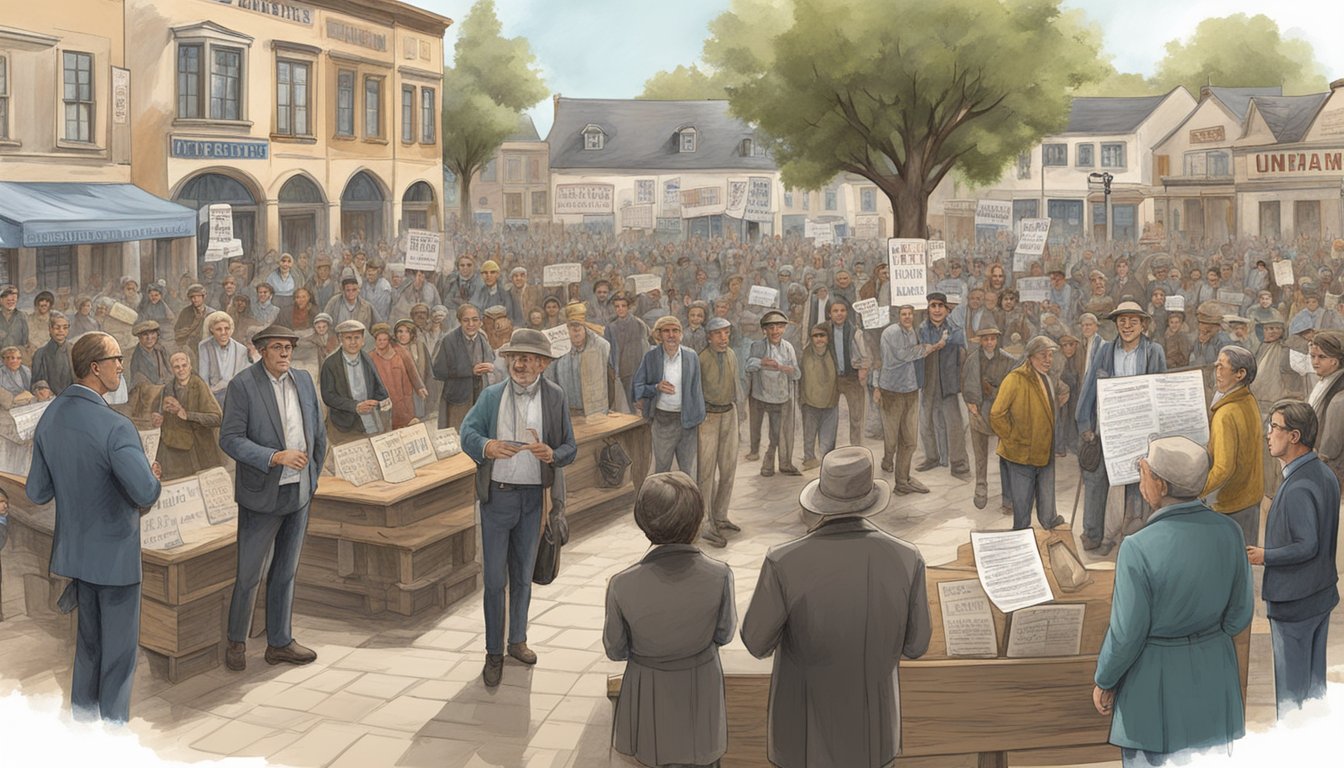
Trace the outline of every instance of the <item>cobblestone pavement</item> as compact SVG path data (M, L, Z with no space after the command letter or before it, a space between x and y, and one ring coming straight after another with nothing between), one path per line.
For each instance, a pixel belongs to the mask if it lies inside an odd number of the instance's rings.
M564 554L561 576L551 585L534 589L528 642L541 659L534 669L507 659L501 687L488 691L480 680L484 643L480 593L460 602L444 615L417 620L389 617L336 620L295 613L295 638L317 650L319 661L306 667L268 666L261 660L261 639L251 641L247 671L235 674L219 668L172 686L142 657L137 673L130 728L165 758L191 760L229 756L261 756L278 765L364 768L375 766L546 768L633 765L608 749L612 707L605 697L605 680L624 666L605 659L601 639L606 579L641 558L648 545L626 510L579 527ZM972 506L973 485L954 479L945 468L917 474L934 492L899 497L873 520L890 532L919 545L929 565L951 560L972 529L1010 527L1001 513L992 472L990 504L984 511ZM739 618L748 604L765 550L805 532L795 499L804 483L818 476L760 478L757 464L741 462L731 516L742 528L725 549L706 550L734 568ZM0 695L12 690L68 696L71 634L68 622L24 617L20 573L5 572L5 621L0 622ZM1252 638L1248 720L1252 729L1268 728L1274 717L1268 626L1259 600ZM1078 476L1076 459L1060 459L1057 486L1059 512L1069 518ZM753 659L737 639L721 651L728 672L769 672L769 662ZM1337 610L1329 657L1337 665L1344 661L1344 633ZM1087 557L1089 565L1107 567L1107 560ZM882 447L869 439L879 458Z

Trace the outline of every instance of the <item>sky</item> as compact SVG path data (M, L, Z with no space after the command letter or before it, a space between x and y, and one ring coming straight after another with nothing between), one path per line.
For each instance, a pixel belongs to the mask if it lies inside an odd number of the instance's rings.
M551 93L587 98L632 98L642 91L644 82L655 72L697 62L710 20L728 8L728 0L683 0L675 4L638 0L495 0L505 36L525 36L530 42ZM1286 35L1304 38L1311 42L1329 80L1344 76L1344 46L1337 45L1337 32L1344 27L1344 2L1310 0L1065 0L1064 6L1082 9L1104 29L1106 50L1119 70L1151 75L1169 40L1188 37L1201 19L1240 12L1270 15ZM476 0L407 0L456 20L462 20ZM549 99L529 111L544 139L552 121L552 107ZM446 41L446 55L451 59L456 32L451 26Z

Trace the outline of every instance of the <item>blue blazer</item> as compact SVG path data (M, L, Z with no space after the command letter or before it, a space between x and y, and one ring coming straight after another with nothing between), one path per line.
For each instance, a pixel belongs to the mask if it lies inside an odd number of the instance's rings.
M1114 351L1119 338L1116 339L1099 344L1094 353L1078 401L1076 416L1079 433L1093 431L1096 419L1097 395L1097 378L1108 378L1114 376ZM1140 336L1137 349L1137 375L1142 375L1166 372L1167 366L1164 348L1160 345L1154 343L1146 336Z
M698 355L693 349L681 346L682 369L679 390L682 396L681 420L683 428L689 429L699 426L705 419L705 410ZM659 345L646 352L632 381L632 402L645 401L643 413L646 420L651 421L660 395L657 386L663 379L665 358L663 347Z
M1313 452L1304 456L1276 493L1266 520L1264 573L1261 593L1267 604L1267 613L1272 618L1288 621L1302 620L1330 610L1339 600L1337 587L1336 554L1339 519L1340 489L1335 475Z
M948 330L947 347L933 354L937 356L942 393L944 397L961 393L962 359L966 344L965 332L948 318L943 324ZM936 328L926 320L916 327L917 340L922 344L933 344L938 342L942 335L942 328ZM918 387L922 390L925 386L925 362L921 360L914 365Z
M270 465L271 455L285 448L283 426L273 388L263 363L259 361L243 370L230 381L224 406L219 441L220 448L236 461L235 496L237 503L250 511L264 513L286 513L294 511L276 509L279 483L284 467ZM296 385L303 419L307 453L310 458L305 470L310 493L315 492L327 449L326 427L318 408L316 392L311 377L307 372L291 367L290 372Z
M98 585L123 586L141 583L140 510L154 505L162 487L154 476L135 427L128 418L112 409L102 397L85 386L73 385L65 389L44 412L35 431L32 461L26 484L26 496L37 505L55 500L56 514L50 569L54 574Z
M460 431L462 449L477 465L475 481L478 500L484 503L490 499L490 483L494 461L484 456L485 443L495 438L500 403L505 387L512 384L507 380L485 388L464 419ZM542 409L543 440L554 452L553 465L541 464L541 478L543 487L551 487L555 481L555 468L562 468L573 462L577 455L577 448L564 389L543 377L539 383Z

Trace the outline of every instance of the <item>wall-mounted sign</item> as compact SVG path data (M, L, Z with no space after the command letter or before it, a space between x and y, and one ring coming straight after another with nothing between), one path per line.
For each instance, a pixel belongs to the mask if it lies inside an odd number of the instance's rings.
M614 184L556 184L553 212L558 215L579 214L609 214L613 212Z
M233 140L201 140L172 137L170 141L170 156L180 158L188 158L246 160L264 160L269 158L269 142L262 140L239 141Z
M1191 144L1225 142L1225 127L1220 125L1212 127L1193 129L1190 131L1189 138Z
M1321 112L1317 121L1318 130L1321 135L1328 136L1344 135L1344 108Z
M356 26L334 19L328 18L326 24L326 36L331 39L348 43L380 52L388 51L387 35L381 32Z
M1293 152L1254 152L1248 157L1247 168L1248 178L1274 178L1331 175L1337 175L1344 171L1344 151L1334 149Z
M315 14L312 9L298 4L287 2L280 2L273 0L214 0L218 3L226 5L233 5L241 9L270 16L287 21L308 26L312 25Z
M129 123L130 95L130 70L119 67L112 67L112 88L113 94L112 101L113 123L118 124L125 124Z

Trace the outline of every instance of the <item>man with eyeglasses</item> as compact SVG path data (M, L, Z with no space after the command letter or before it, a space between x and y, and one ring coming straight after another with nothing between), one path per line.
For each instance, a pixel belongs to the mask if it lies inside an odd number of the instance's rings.
M229 383L220 430L220 448L237 462L235 497L238 506L237 573L229 609L226 668L238 672L246 667L246 644L257 589L267 555L274 549L267 577L266 613L267 649L264 657L268 664L306 664L316 660L316 653L293 640L291 614L295 575L306 530L309 508L327 450L327 432L318 408L316 391L309 373L291 366L292 354L299 337L286 327L273 325L254 334L253 339L262 359L234 377Z
M71 351L75 381L52 402L34 432L32 461L26 484L26 495L35 505L55 501L56 520L49 571L72 581L58 603L63 613L79 607L71 697L72 713L76 720L100 719L123 724L128 720L140 625L141 557L140 515L160 497L159 466L148 461L131 420L109 407L104 397L119 387L124 362L119 344L111 335L92 331L75 342Z

